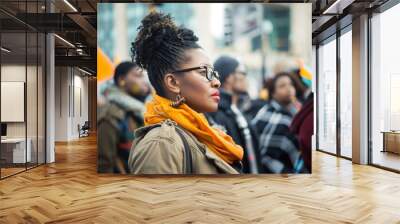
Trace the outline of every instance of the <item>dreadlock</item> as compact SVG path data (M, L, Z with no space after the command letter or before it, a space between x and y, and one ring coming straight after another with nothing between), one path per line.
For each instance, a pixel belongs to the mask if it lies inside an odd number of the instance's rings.
M192 30L182 27L177 27L169 14L165 15L159 12L150 12L141 22L141 24L138 28L139 32L135 40L132 44L131 50L133 59L139 66L147 70L150 82L156 91L158 95L165 97L166 95L163 86L163 76L169 72L179 69L179 65L186 59L185 54L185 50L190 49L201 48L197 43L198 39L194 34Z

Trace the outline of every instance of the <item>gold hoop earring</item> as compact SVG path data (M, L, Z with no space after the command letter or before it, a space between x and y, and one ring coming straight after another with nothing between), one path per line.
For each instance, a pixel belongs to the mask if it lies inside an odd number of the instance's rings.
M186 99L183 97L178 93L177 97L176 95L176 100L172 102L171 101L171 106L175 108L179 108L178 107L186 102Z

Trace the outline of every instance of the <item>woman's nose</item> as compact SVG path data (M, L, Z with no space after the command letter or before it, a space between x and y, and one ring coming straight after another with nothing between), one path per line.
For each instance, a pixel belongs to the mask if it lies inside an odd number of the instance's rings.
M214 88L219 88L221 85L220 81L218 79L214 78L211 82L211 86Z

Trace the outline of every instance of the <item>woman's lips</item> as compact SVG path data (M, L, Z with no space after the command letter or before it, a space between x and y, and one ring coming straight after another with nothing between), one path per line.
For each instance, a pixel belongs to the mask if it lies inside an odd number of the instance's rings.
M218 96L212 96L213 100L217 102L221 101L220 100L220 97Z
M214 101L219 102L220 100L219 92L217 92L211 95L211 97L212 97Z

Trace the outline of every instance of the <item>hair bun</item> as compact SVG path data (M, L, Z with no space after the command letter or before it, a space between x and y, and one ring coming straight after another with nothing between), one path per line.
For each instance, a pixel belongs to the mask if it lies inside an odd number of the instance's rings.
M166 97L166 95L163 84L163 78L165 74L179 69L181 64L190 58L186 54L186 50L201 48L197 43L198 39L190 29L176 26L169 14L165 14L158 12L152 12L143 18L141 24L138 28L138 34L132 45L131 51L133 60L142 68L146 69L150 82L160 96Z
M178 31L178 37L182 42L189 41L194 42L198 41L198 37L193 34L195 33L191 30L186 28L179 28Z
M170 15L165 15L162 13L156 12L152 12L144 18L141 22L141 24L138 28L139 32L137 37L132 45L132 51L134 55L135 60L141 67L146 68L152 59L154 50L160 49L165 41L171 42L172 41L174 42L178 40L178 27L174 23Z

